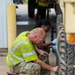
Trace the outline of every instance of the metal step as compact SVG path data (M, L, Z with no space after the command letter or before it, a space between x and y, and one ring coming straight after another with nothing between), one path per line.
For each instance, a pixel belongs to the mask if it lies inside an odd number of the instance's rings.
M8 49L6 48L0 48L0 56L6 56L8 52Z
M0 56L7 56L7 53L0 53Z

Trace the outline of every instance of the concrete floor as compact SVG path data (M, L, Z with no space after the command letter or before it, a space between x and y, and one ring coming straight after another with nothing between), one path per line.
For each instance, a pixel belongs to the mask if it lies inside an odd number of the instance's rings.
M6 63L4 55L3 57L0 57L0 75L7 75L6 72L9 72L9 68Z

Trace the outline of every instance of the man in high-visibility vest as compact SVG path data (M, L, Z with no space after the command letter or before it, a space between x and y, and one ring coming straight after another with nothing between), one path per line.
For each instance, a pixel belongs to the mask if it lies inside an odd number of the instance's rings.
M37 54L35 50L35 45L36 45L43 42L45 39L46 35L45 31L41 28L36 28L33 32L25 31L27 32L22 32L15 40L12 44L10 51L9 50L8 54L6 58L6 62L10 68L12 72L17 73L23 73L29 75L40 75L40 71L41 67L45 68L46 69L51 70L55 72L57 71L58 67L58 66L53 67L49 65L48 65L39 59ZM37 51L40 55L41 53ZM46 52L45 54L47 55ZM13 73L11 74L13 75Z
M46 17L46 10L48 7L48 3L44 0L37 0L37 6L38 4L37 9L37 20L40 19L45 19Z

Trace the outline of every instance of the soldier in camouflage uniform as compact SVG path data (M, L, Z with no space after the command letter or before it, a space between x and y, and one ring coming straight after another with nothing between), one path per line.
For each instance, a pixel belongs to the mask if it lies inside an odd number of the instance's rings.
M41 28L37 28L32 32L28 31L24 32L21 33L15 40L12 44L10 51L9 50L8 54L6 58L6 62L10 68L11 70L11 72L18 73L16 74L21 73L25 75L40 75L41 73L40 74L41 67L42 67L49 70L56 71L57 71L58 67L58 66L53 67L47 64L41 60L39 58L36 52L36 51L40 54L42 54L42 52L37 51L35 47L35 45L42 43L45 39L46 35L45 31Z

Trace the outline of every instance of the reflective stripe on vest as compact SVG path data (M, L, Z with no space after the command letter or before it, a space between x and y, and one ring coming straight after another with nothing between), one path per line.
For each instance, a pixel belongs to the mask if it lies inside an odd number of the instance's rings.
M21 41L16 45L15 46L11 51L14 52L18 46L25 42L29 42L29 40L23 40Z
M17 59L17 60L24 61L22 58L16 56L16 54L15 56L13 52L10 52L13 57Z
M13 65L16 65L16 61L15 63L10 57L9 55L8 58Z
M34 50L33 52L29 52L22 55L25 57L30 56L34 54L36 54L36 52Z
M13 52L15 51L18 46L25 42L29 42L29 40L23 40L21 41L16 45L15 46L11 51L10 49L10 54L15 58L18 60L23 61L25 61L23 59L16 56L16 54L15 56ZM9 55L8 59L12 62L11 63L15 65L16 63L17 65L17 63L13 61L10 57Z

